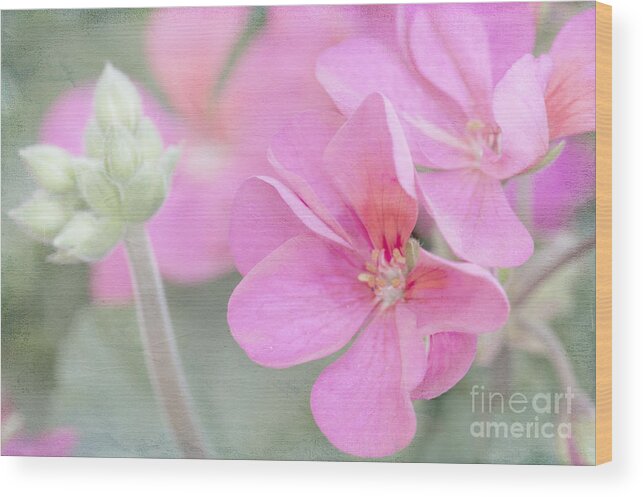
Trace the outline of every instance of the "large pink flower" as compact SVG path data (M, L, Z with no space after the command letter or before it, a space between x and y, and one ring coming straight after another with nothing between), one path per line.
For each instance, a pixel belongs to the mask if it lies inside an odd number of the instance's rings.
M411 400L438 396L465 376L476 350L476 334L501 328L508 316L508 303L500 286L486 270L469 263L453 263L425 252L410 238L418 214L412 158L400 123L390 102L379 94L370 95L341 128L336 115L303 114L274 138L269 155L278 177L258 176L245 181L237 195L231 229L231 248L239 270L245 275L229 301L228 319L232 334L251 359L267 367L284 368L333 354L353 341L348 350L319 376L312 390L311 407L316 423L331 442L342 451L363 457L379 457L395 453L411 443L417 424Z
M374 91L380 91L389 97L398 111L418 169L427 174L417 174L421 198L454 252L462 258L487 266L516 266L525 262L533 252L533 239L511 208L504 192L503 183L538 163L550 148L550 139L587 131L589 110L593 110L593 95L576 94L579 101L570 106L571 82L577 81L576 73L589 62L587 51L593 50L593 42L587 37L589 20L572 20L561 32L550 55L532 57L535 30L533 7L527 4L486 4L482 6L450 5L401 7L398 13L399 38L402 56L398 57L378 42L367 38L354 38L328 50L319 58L317 76L343 113L350 115L364 97Z

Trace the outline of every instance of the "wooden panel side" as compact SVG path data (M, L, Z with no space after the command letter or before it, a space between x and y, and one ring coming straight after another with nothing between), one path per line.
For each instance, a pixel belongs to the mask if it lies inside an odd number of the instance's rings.
M612 227L611 223L612 209L612 82L612 17L611 6L597 2L596 7L596 184L597 188L596 225L596 419L596 465L612 460Z

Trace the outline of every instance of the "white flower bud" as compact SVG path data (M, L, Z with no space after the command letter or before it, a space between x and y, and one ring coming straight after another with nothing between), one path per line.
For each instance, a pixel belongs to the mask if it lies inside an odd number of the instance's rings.
M127 76L108 63L98 81L94 96L94 108L96 119L104 134L112 127L120 125L135 131L142 114L142 105L140 96L135 86Z
M97 217L89 212L77 212L64 227L60 233L53 241L53 245L58 249L58 253L49 258L53 262L65 263L77 261L94 262L104 257L122 238L124 231L124 224L118 219L103 217Z
M143 161L152 163L156 163L163 153L163 142L158 130L152 121L145 117L140 123L137 133L137 137L139 154Z
M27 147L20 151L20 155L29 167L31 173L41 186L52 193L63 193L73 190L76 186L75 181L74 170L71 163L71 155L63 149L52 145L39 144Z
M141 154L139 153L137 141L131 132L126 128L122 126L117 126L112 128L106 137L105 146L105 168L107 172L114 181L121 183L128 181L135 173L141 162Z
M62 200L54 197L43 190L37 190L31 198L15 209L11 210L9 215L12 219L32 236L40 241L49 242L55 237L71 217L72 213L71 207Z
M167 175L165 170L157 164L145 163L139 168L136 174L123 189L123 195L122 212L124 217L127 221L136 223L145 221L152 217L164 202L167 192L168 180Z
M107 216L119 217L121 211L121 193L117 184L113 182L101 167L99 162L89 159L78 159L75 162L80 193L86 202L96 213Z
M85 130L84 136L85 152L88 157L101 160L105 159L105 139L99 126L95 119L92 119Z

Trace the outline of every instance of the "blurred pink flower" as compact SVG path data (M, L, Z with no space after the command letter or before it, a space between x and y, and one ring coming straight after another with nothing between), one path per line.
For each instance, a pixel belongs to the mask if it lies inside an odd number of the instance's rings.
M453 386L468 371L476 351L476 334L500 329L508 317L508 304L502 289L486 270L468 263L454 263L429 254L410 239L418 214L412 158L393 105L378 93L368 97L341 128L335 115L304 114L274 138L269 155L278 177L259 176L246 180L236 196L231 229L231 247L237 266L245 276L230 298L227 317L233 336L251 359L267 367L284 368L333 354L355 339L348 350L321 373L312 390L311 406L315 421L331 443L346 453L366 457L379 457L395 453L408 445L415 434L416 420L411 399L436 397Z
M586 38L573 36L579 31L586 32L587 24L570 21L554 44L552 54L534 58L531 54L535 33L534 9L530 4L487 4L479 5L400 6L398 17L401 59L378 42L367 38L354 38L326 51L318 61L317 76L343 113L350 115L365 96L379 90L391 99L399 112L416 163L430 170L427 174L417 174L421 198L454 252L462 258L490 267L516 266L525 262L533 251L533 239L511 208L503 188L504 182L538 163L550 148L550 120L554 127L563 128L562 123L576 122L562 111L571 93L566 85L556 83L557 79L573 78L570 66L557 47L569 39L575 41L574 50L582 51ZM582 132L582 126L566 124L566 132ZM580 65L588 63L585 51L582 57L572 59Z
M24 432L20 415L14 410L14 406L9 399L3 397L1 409L0 421L2 433L2 443L1 452L3 456L26 456L63 457L72 455L73 449L77 442L77 436L75 431L69 428L57 428L35 435L30 435Z
M575 210L578 206L591 199L595 191L595 155L592 148L585 143L577 139L571 138L566 141L565 147L558 158L549 166L531 175L525 177L520 181L527 181L528 208L524 215L528 216L529 224L537 231L542 234L557 231L566 227L572 218ZM512 205L518 206L518 189L524 188L512 180L505 188Z

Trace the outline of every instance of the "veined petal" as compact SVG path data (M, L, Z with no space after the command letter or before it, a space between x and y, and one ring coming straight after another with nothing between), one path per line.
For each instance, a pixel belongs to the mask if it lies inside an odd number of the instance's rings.
M591 131L595 129L595 90L596 86L595 63L595 40L596 32L595 9L590 8L575 16L565 24L556 37L549 54L553 62L553 70L547 88L546 98L551 140L572 135Z
M421 250L418 263L407 279L406 305L415 313L417 320L417 327L423 335L450 330L457 330L469 333L494 332L504 325L508 317L509 305L503 289L487 270L473 264L448 261Z
M357 248L368 248L368 235L354 211L344 202L323 165L324 151L333 137L344 121L339 114L309 112L300 114L278 133L273 138L268 156L272 165L288 186L329 226Z
M549 150L549 135L543 85L541 74L542 68L532 55L525 55L512 66L495 88L493 100L493 107L495 119L501 130L501 158L497 162L483 165L483 169L488 173L500 179L506 179L534 165Z
M412 393L413 399L432 399L448 391L460 381L469 370L475 358L477 347L477 336L471 333L449 332L441 332L430 335L428 363L425 375L421 382Z
M519 266L527 260L533 252L533 241L529 233L510 207L500 181L478 170L466 169L453 171L443 171L418 175L418 184L427 209L434 219L449 245L460 258L488 267L510 267Z
M324 166L344 200L356 213L369 235L374 247L387 249L390 254L394 248L403 246L413 230L417 217L417 202L415 198L414 175L414 165L400 124L390 102L378 93L367 98L335 136L327 148L324 159Z
M338 234L330 228L292 191L276 179L268 177L255 177L246 180L236 194L231 214L230 247L238 270L244 275L275 249L291 238L306 233L314 233L349 249L348 243Z
M325 369L314 384L311 396L311 407L316 423L332 444L344 452L361 457L382 457L396 453L410 443L416 431L416 418L409 394L404 388L402 356L394 312L390 310L377 317L360 335L345 354Z
M417 69L430 83L456 101L468 116L488 122L491 116L492 72L488 35L483 22L468 5L460 4L418 7L410 24L410 43L413 56Z
M527 2L510 2L506 3L472 3L468 5L483 22L488 36L493 76L493 85L497 84L511 66L523 55L532 52L535 45L538 5Z
M358 280L361 261L355 259L354 254L336 245L328 243L318 236L307 234L294 237L269 254L248 273L234 291L230 299L228 309L228 321L233 336L253 361L268 367L283 368L324 357L342 348L359 329L373 306L372 294L366 285Z

